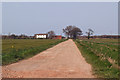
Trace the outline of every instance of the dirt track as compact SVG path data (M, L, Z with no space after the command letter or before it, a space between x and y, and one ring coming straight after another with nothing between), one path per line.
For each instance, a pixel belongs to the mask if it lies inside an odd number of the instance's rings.
M74 42L72 40L68 40L66 41L61 43L53 47L48 49L33 57L26 60L23 60L19 62L6 66L3 67L3 72L2 76L4 77L11 78L92 78L94 77L91 72L91 65L88 64L82 56Z

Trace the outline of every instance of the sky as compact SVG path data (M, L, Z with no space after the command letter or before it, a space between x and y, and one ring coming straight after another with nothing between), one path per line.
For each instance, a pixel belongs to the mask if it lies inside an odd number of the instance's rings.
M1 2L119 2L120 0L1 0Z
M46 33L51 30L56 31L54 32L58 35L63 35L63 33L62 29L69 25L73 25L78 27L83 31L83 35L87 35L85 33L89 28L93 29L94 33L94 35L99 35L114 34L118 34L118 3L116 2L3 2L2 5L2 33L5 34L11 33L18 34L18 35L21 34L32 35L40 33Z

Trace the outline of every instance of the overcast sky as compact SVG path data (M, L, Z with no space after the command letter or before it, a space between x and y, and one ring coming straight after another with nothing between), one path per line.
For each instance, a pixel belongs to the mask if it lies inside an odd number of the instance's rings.
M9 2L7 3L3 3L2 6L2 27L3 25L2 33L5 34L11 33L20 34L33 35L37 33L45 33L51 30L54 30L56 34L63 35L62 30L64 28L68 25L74 25L78 27L82 30L84 35L88 28L94 29L95 35L114 34L118 34L118 3L112 2L75 2L77 3L69 2L45 2L47 3L39 2Z

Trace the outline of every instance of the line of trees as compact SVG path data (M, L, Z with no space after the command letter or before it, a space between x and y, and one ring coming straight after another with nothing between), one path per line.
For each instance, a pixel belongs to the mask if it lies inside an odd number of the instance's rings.
M79 37L77 36L81 36L83 34L81 29L75 26L71 25L67 26L65 26L67 27L63 29L63 33L65 34L67 38L76 39ZM10 35L4 35L3 34L2 39L33 39L36 37L32 36L28 36L23 34L19 35L11 34L13 35L8 34ZM50 31L45 34L48 34L48 38L51 39L55 36L55 32L51 30L52 31ZM88 29L88 31L86 33L88 37L89 40L92 34L93 36L94 31L92 29Z
M71 26L67 26L64 30L63 28L63 34L64 32L68 39L69 38L76 39L78 35L79 36L83 34L81 29L75 26L69 25ZM91 35L93 35L94 31L92 29L88 29L88 32L85 33L88 35L88 39L90 39Z
M12 35L8 34L10 35L2 35L2 39L34 39L34 36L28 36L24 34L19 35L11 34Z

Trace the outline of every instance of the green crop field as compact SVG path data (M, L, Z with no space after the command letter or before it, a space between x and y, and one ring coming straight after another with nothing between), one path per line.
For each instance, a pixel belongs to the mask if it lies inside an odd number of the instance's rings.
M2 42L2 63L3 65L10 64L14 62L16 62L22 59L28 58L33 56L34 55L35 55L40 52L49 48L63 41L66 41L62 39L62 40L47 39L3 39Z
M118 56L120 55L119 51L119 47L118 47L120 44L120 42L118 42L118 39L94 39L86 40L88 39L85 39L81 40L75 40L76 45L77 45L80 50L82 54L85 58L88 63L92 65L93 74L100 78L118 78L118 76L120 73L120 67L118 63L119 63L119 59Z

